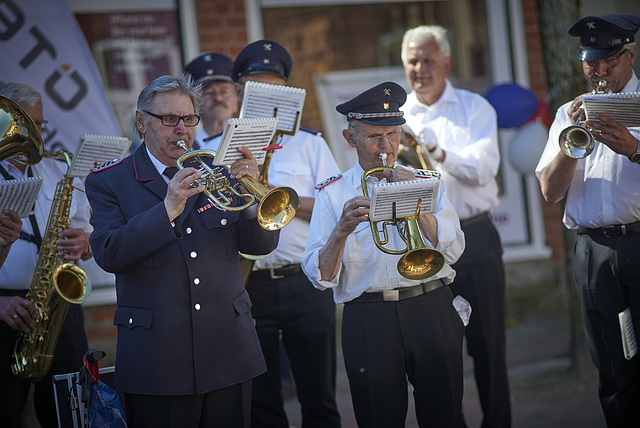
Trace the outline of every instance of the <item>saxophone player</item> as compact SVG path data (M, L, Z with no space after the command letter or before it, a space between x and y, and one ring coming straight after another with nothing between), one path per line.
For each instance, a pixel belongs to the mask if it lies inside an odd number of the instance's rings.
M26 401L31 382L14 377L11 370L12 355L18 331L28 333L33 326L36 312L33 304L25 298L32 281L42 236L46 227L56 185L66 171L66 164L46 158L36 165L26 166L11 158L0 163L0 180L18 179L33 176L42 176L43 182L32 212L28 218L20 220L15 212L5 212L0 221L0 320L0 419L4 427L19 427L21 423L21 412ZM51 378L55 374L74 372L81 366L83 356L88 348L84 325L84 317L81 305L71 305L61 332L52 366L48 374L35 384L34 401L37 418L42 427L57 427L57 416ZM82 193L76 191L72 200L70 216L71 227L62 232L57 242L58 250L64 253L66 261L88 260L91 256L88 238L91 231L88 202ZM48 121L44 120L41 96L35 89L23 84L10 83L0 85L0 94L14 101L30 116L41 131ZM76 187L83 186L77 182Z

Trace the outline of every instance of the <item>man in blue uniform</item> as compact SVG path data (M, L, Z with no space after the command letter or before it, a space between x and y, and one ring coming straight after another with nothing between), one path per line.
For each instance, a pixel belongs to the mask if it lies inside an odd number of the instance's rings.
M566 155L559 145L561 131L584 118L583 93L559 108L549 133L549 138L536 170L544 198L552 204L566 198L564 220L565 226L578 232L573 264L574 276L579 292L587 341L591 357L599 372L599 396L608 427L640 427L640 359L637 355L627 361L624 354L618 314L629 308L636 334L640 333L640 195L640 127L627 128L605 114L592 112L584 124L597 139L591 154L579 159ZM570 27L569 35L580 38L580 58L586 80L593 90L610 90L613 96L624 92L640 92L640 83L632 68L636 58L635 34L640 27L640 16L617 15L585 16Z
M137 130L145 142L132 155L119 162L99 168L86 179L87 194L93 211L91 222L94 227L91 242L97 263L105 270L116 274L117 306L114 323L118 328L115 388L124 395L128 422L134 427L248 427L251 379L265 371L265 366L250 311L251 302L243 286L237 253L267 254L277 246L278 232L266 231L259 226L254 206L242 211L221 211L212 207L203 193L204 186L191 186L203 173L193 168L176 169L176 161L185 151L177 144L180 140L189 148L193 143L193 130L199 120L200 90L186 74L177 77L163 76L150 83L139 95L136 116ZM258 167L249 150L240 148L245 157L236 161L226 175L235 178L258 176Z

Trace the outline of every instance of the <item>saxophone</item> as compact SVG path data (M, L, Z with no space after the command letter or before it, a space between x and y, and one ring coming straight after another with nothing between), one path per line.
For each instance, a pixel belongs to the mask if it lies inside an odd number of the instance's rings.
M35 325L29 333L19 332L14 348L13 355L12 372L18 377L35 381L39 380L47 374L51 366L61 329L70 304L80 304L88 298L91 290L91 285L87 274L74 263L64 263L62 254L58 251L56 243L59 234L70 226L69 216L73 191L73 177L68 175L69 170L57 185L45 232L42 238L42 242L32 282L26 298L32 302L36 309ZM50 158L65 158L69 169L72 157L69 152L61 150L53 154L44 154Z

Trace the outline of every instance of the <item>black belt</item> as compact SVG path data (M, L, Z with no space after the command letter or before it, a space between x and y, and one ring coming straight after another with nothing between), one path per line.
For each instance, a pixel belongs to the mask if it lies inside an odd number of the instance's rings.
M378 292L370 292L364 293L358 297L346 303L382 302L389 301L398 301L418 296L429 292L444 286L443 281L439 279L413 286Z
M486 220L490 221L489 213L485 211L481 213L463 220L461 219L460 221L461 227L466 227L477 222L479 220Z
M277 268L262 269L250 272L254 278L269 279L280 279L300 273L302 271L300 263L296 264L292 264Z
M616 238L640 232L640 221L628 224L616 225L612 225L595 228L579 227L578 234L586 234L592 236L603 236L607 238Z

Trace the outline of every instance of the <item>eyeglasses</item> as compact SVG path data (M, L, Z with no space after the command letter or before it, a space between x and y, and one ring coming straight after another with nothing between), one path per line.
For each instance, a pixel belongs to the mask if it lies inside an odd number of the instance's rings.
M351 130L355 132L361 139L367 143L371 142L378 144L382 142L385 137L388 138L391 143L396 143L400 141L404 131L396 131L385 134L380 135L376 135L366 138L355 129L355 127L351 127Z
M598 63L600 63L609 67L613 67L617 66L619 62L621 57L628 51L626 48L622 48L618 53L610 57L603 59L595 61L584 61L587 68L590 69L595 68Z
M45 128L48 122L47 120L38 120L40 121L35 121L36 126L38 126L42 131Z
M161 121L164 126L177 126L181 119L186 127L193 127L199 124L200 118L199 116L194 114L192 115L181 116L175 115L160 115L147 111L143 111L155 118L161 119Z

